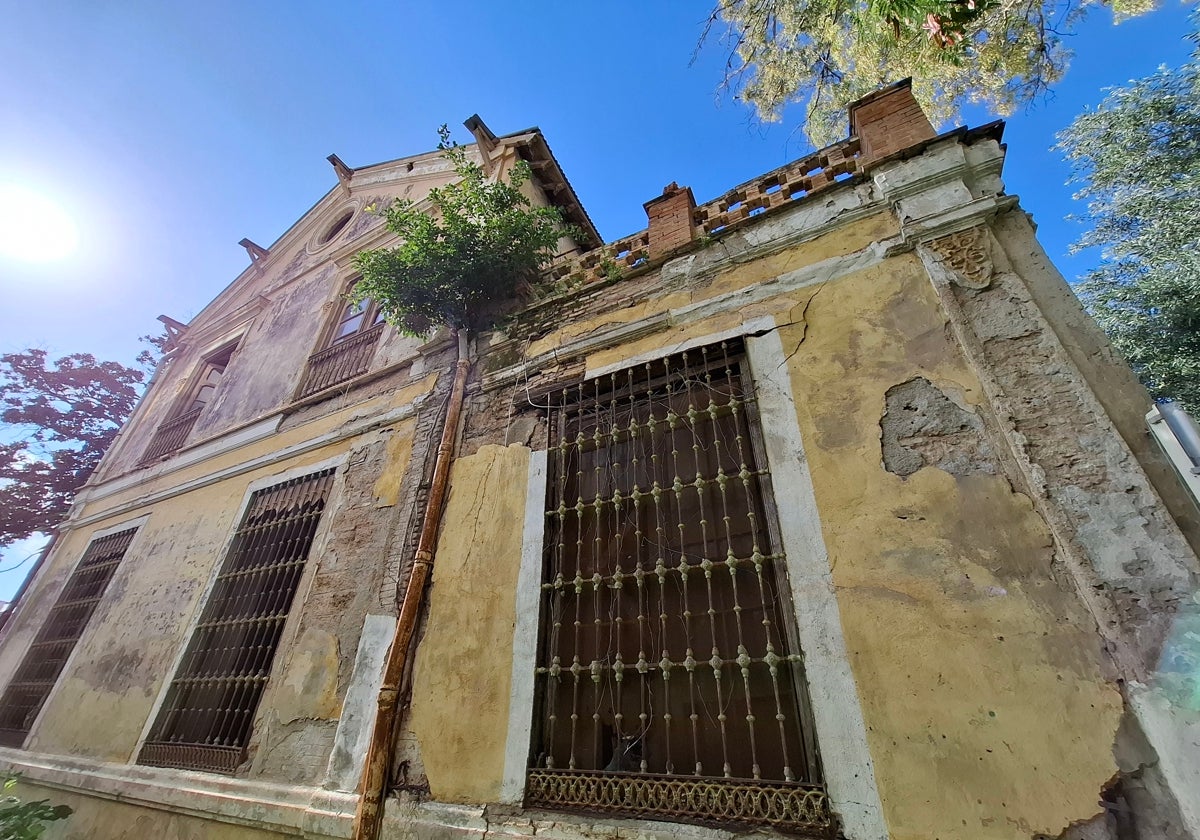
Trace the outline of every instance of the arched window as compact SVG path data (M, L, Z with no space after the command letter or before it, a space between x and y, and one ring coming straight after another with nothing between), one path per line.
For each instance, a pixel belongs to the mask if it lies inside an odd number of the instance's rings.
M384 326L384 317L377 304L369 298L359 301L348 300L354 286L354 281L347 285L346 295L333 320L327 327L321 349L309 357L297 398L304 398L344 382L368 371L380 335Z

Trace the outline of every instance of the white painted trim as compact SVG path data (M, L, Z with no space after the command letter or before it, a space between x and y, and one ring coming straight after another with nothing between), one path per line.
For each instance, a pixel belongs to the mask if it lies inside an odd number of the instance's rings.
M53 597L56 603L90 547L97 539L133 528L138 529L128 545L114 574L109 580L101 597L101 602L119 574L127 574L130 567L129 559L143 534L142 526L150 517L150 513L117 525L97 530L90 538L87 545L68 574L64 577L63 585ZM94 610L62 667L54 684L48 692L31 725L23 744L27 745L32 737L37 733L46 712L62 689L64 678L71 669L87 634L93 625ZM37 629L29 634L29 639L17 664L17 669L23 663L37 634ZM43 614L43 624L49 619L49 607ZM15 669L8 681L16 674Z
M84 488L77 496L77 502L88 503L102 499L113 494L190 466L194 464L226 453L244 445L274 434L283 419L283 414L276 414L219 436L197 446L179 451L169 462L132 470L95 486Z
M114 525L99 529L93 532L88 543L88 547L97 539L134 528L140 528L150 518L151 514L147 513L133 519ZM127 549L126 554L132 551L138 540L138 535L135 535Z
M1153 747L1158 759L1158 769L1175 799L1186 836L1192 838L1200 838L1200 715L1178 703L1156 686L1130 680L1126 693L1129 705L1149 742Z
M129 759L129 764L135 764L162 707L207 602L255 491L293 478L331 468L338 468L348 460L349 452L344 452L316 463L293 468L281 473L255 480L245 489L241 503L219 551L215 553L208 580L200 597L196 601L170 667L166 672L160 689ZM294 635L295 620L302 609L296 609L295 602L282 632L277 653L284 648L283 640L290 632ZM298 583L297 592L309 585L316 564L306 562L303 580ZM313 544L325 538L329 528L329 517L322 516ZM340 488L335 482L326 505L327 510ZM280 658L276 654L271 676L279 666Z
M365 418L355 423L349 423L332 431L200 477L139 498L70 523L73 530L124 512L151 505L227 479L245 473L293 459L310 451L357 436L412 416L429 395L424 395L419 399L377 416ZM147 483L159 478L160 474L143 476L137 483ZM89 497L88 502L96 500Z
M841 817L846 840L887 840L888 834L866 736L866 729L842 629L829 560L801 435L784 350L778 330L746 339L747 355L755 384L762 431L779 514L780 527L798 633L803 653L818 744L824 759L825 784L833 809Z
M58 756L0 748L0 765L20 773L24 782L70 792L83 796L185 815L221 823L245 826L313 840L349 837L357 798L354 794L325 791L319 788L243 779L197 772L119 764L78 757Z
M761 424L777 500L793 500L790 505L778 504L780 525L799 637L804 656L818 744L824 760L825 782L832 806L842 819L846 840L888 840L856 686L850 667L812 483L805 458L783 346L772 316L762 316L725 331L686 339L587 372L591 378L680 351L745 335L748 360L756 386ZM533 696L528 671L535 660L544 521L546 452L538 452L542 463L531 462L514 642L513 689L502 795L503 802L520 802L529 745ZM790 282L808 285L829 275L803 270L789 274ZM862 266L864 252L849 264ZM882 247L867 260L882 259ZM517 692L528 686L528 696L518 697Z
M698 337L688 337L673 343L585 372L585 379L591 379L638 365L658 360L668 356L698 347L712 344L749 334L774 329L775 321L772 316L764 315L750 320L726 330Z
M517 580L509 713L504 768L499 801L518 805L524 798L526 772L531 742L540 605L548 455L545 450L532 452L528 470L521 561Z
M365 618L355 658L349 685L344 698L327 767L324 788L354 793L357 787L366 755L375 717L374 713L380 686L382 682L385 658L394 636L397 620L395 616L384 614L368 614Z

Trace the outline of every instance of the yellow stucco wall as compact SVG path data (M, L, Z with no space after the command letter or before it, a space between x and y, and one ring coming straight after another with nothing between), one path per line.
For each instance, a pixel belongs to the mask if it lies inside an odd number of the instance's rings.
M44 840L282 840L286 835L241 825L140 806L51 788L45 788L22 782L14 792L24 801L49 800L49 804L69 806L74 811L67 819L47 824Z
M1096 815L1100 790L1117 771L1111 751L1122 708L1119 692L1104 680L1095 626L1069 585L1055 578L1051 536L1028 496L1013 490L998 463L996 473L957 477L929 466L904 479L882 467L880 422L888 388L922 376L975 411L984 400L978 382L950 339L928 276L911 253L853 275L593 354L586 362L591 370L695 336L716 333L760 314L774 313L786 351L799 421L833 573L841 619L860 696L885 814L893 838L1027 838L1037 831L1057 835L1071 822ZM757 267L730 271L717 280L725 289L761 279ZM777 502L787 516L787 491L776 488ZM781 266L802 264L783 253L774 260ZM805 260L819 243L807 243Z
M489 445L455 463L435 562L426 629L416 657L410 725L417 738L433 798L449 802L493 802L499 798L509 714L516 585L520 562L529 451L526 447Z
M920 375L971 405L983 401L977 383L948 339L930 282L915 257L908 255L828 285L809 307L806 333L789 367L847 643L863 709L880 792L893 838L1025 838L1040 831L1056 836L1071 822L1098 813L1098 792L1116 772L1111 748L1121 712L1121 695L1101 677L1101 654L1093 623L1068 585L1054 581L1051 536L1026 495L1013 491L1004 475L974 474L959 478L929 466L904 479L881 467L880 423L887 388ZM780 330L785 349L797 345L800 326Z
M77 647L71 667L62 676L31 739L29 748L44 752L84 756L113 761L129 761L156 698L215 566L219 563L249 485L256 480L337 456L350 444L346 441L308 453L293 461L242 474L74 533L56 552L68 569L77 561L94 531L137 515L149 513Z

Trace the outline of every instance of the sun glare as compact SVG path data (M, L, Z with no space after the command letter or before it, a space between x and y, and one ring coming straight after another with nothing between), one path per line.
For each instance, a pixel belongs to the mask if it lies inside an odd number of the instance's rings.
M78 244L78 231L74 221L56 202L33 190L18 185L0 183L0 255L28 262L50 262L63 259L74 253Z

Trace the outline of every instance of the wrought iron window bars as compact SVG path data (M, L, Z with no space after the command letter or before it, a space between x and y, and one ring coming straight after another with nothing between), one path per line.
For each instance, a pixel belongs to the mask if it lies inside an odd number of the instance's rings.
M541 613L542 637L536 672L539 716L528 779L528 806L593 810L661 819L760 825L824 836L835 829L820 780L820 766L809 718L802 660L794 632L768 473L756 427L755 395L737 343L727 342L677 354L576 384L551 395L548 410L550 471Z
M266 685L279 642L332 483L334 470L329 469L259 490L252 497L149 736L138 756L141 764L230 773L244 760L256 711Z
M22 745L37 715L60 675L138 529L131 528L92 540L59 596L0 700L0 744L17 747Z

